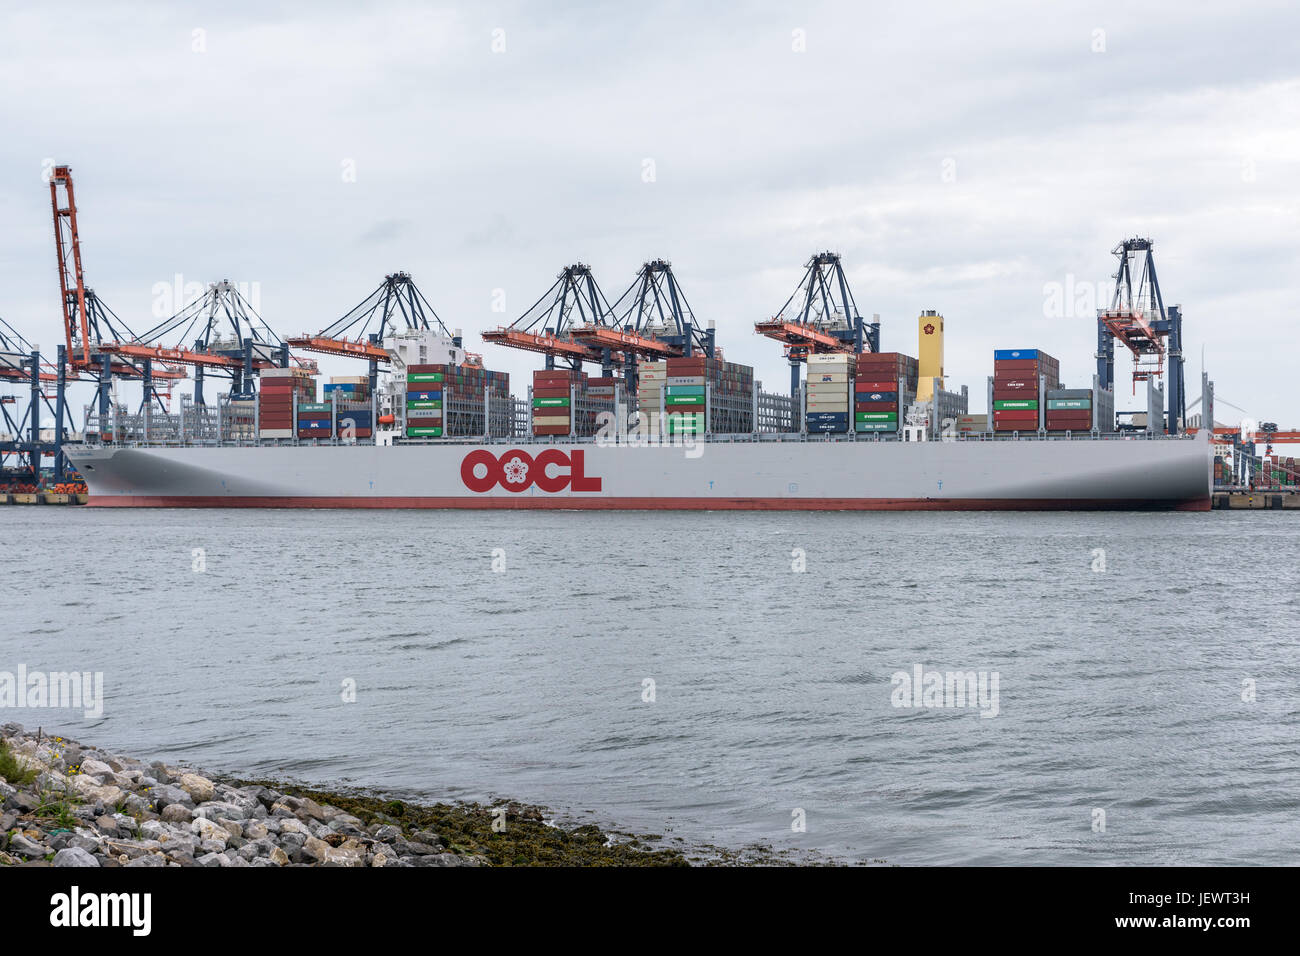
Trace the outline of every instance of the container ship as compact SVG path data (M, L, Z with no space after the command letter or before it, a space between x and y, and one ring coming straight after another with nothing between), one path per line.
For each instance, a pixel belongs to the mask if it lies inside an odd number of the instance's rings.
M526 401L511 396L507 377L466 359L458 341L424 331L398 335L388 345L394 373L384 388L372 388L366 377L333 380L319 402L312 373L292 368L262 372L260 393L252 400L222 400L215 409L184 407L165 423L169 436L158 440L158 420L133 439L138 422L87 415L90 443L66 448L96 507L170 507L779 510L1022 510L1137 509L1210 510L1213 455L1208 439L1114 433L1113 397L1106 390L1061 388L1058 362L1037 350L999 350L989 382L990 415L967 415L967 394L943 390L940 315L925 312L920 318L921 360L900 353L812 354L801 359L808 376L794 396L765 395L747 367L725 362L716 353L639 363L635 375L588 377L578 368L537 370Z

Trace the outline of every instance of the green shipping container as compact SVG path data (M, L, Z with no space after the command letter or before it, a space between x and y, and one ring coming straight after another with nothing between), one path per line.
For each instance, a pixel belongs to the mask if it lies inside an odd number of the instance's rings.
M857 421L855 424L855 431L860 432L890 431L893 432L898 430L896 421L890 422L871 422Z
M442 434L442 427L408 427L406 431L408 437L440 437Z
M856 422L897 422L897 412L856 412Z
M1038 400L1002 400L993 402L995 411L1000 410L1038 410Z
M672 406L693 406L702 407L704 404L704 398L701 394L700 396L666 396L665 401L665 405Z
M444 379L443 373L409 373L407 377L408 383L441 383Z
M705 386L666 386L666 394L670 396L698 396L703 397L706 393Z
M441 409L443 406L442 400L408 400L406 406L408 410L413 409L423 410L428 409Z
M1047 410L1063 410L1068 409L1087 410L1091 410L1091 401L1088 399L1048 399L1047 404Z
M570 398L566 397L547 397L545 398L533 398L533 408L550 407L570 407Z
M332 403L298 403L297 407L298 413L323 413L328 414L332 411L333 407Z

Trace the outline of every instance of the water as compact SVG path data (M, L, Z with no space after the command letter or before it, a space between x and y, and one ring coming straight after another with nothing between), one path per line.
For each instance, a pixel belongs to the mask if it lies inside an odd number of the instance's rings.
M101 720L65 710L0 712L0 719L42 725L107 749L236 775L372 788L427 800L511 798L552 806L564 817L728 847L759 843L841 859L916 864L1291 864L1300 834L1300 780L1296 753L1300 524L1293 514L757 514L218 511L15 508L0 509L6 590L0 669L103 670L107 700ZM999 710L894 708L891 674L914 667L999 673ZM340 699L345 679L357 682L356 703ZM803 810L807 832L792 831L792 812ZM795 573L793 550L804 549L807 571ZM206 571L193 571L195 548L205 549ZM1256 681L1256 701L1242 700L1245 680ZM1105 832L1093 832L1096 809L1105 810ZM644 679L654 680L654 702L643 701ZM499 547L506 570L491 571Z

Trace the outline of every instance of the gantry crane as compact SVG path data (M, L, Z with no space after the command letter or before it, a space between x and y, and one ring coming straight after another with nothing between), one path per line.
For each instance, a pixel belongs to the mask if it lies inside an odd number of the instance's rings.
M205 375L213 371L231 379L231 398L253 398L255 373L261 369L290 366L289 346L275 334L230 279L209 284L205 292L172 316L128 342L100 343L101 351L145 362L158 360L193 367L195 371L194 403L204 405L203 387ZM176 345L159 344L175 334ZM146 381L146 392L153 392L152 381Z
M784 344L791 371L791 395L800 389L800 368L810 354L841 352L850 353L879 352L879 322L865 323L858 311L838 253L826 251L812 256L806 264L804 275L796 289L773 318L755 323L755 331Z
M399 317L406 330L439 332L461 348L460 337L450 332L407 272L397 272L386 276L375 290L338 320L316 334L307 334L287 339L289 346L323 354L368 360L371 393L377 389L379 365L390 363L390 356L384 345L386 334L397 332Z
M113 378L146 381L146 402L154 379L183 379L187 373L166 363L153 368L151 355L138 362L124 356L117 357L105 344L136 339L129 327L86 285L82 259L75 193L70 165L54 166L49 180L60 287L60 299L65 335L64 351L73 376L81 372L95 377L100 416L107 414Z
M1182 321L1181 306L1165 307L1157 278L1153 254L1153 241L1149 238L1135 237L1121 242L1111 251L1119 260L1113 297L1109 308L1097 310L1098 351L1096 355L1098 379L1103 390L1114 390L1114 343L1117 338L1134 356L1133 387L1135 393L1137 382L1163 378L1168 360L1167 432L1177 434L1186 415Z
M66 382L80 378L77 373L69 369L64 345L58 346L58 361L54 365L42 359L38 349L0 317L0 382L31 389L23 415L12 413L10 407L19 404L15 395L0 396L0 424L6 437L0 438L0 483L17 478L24 483L39 483L42 456L49 454L55 457L55 474L60 480L67 474L62 449L65 434L75 430L66 397ZM54 441L41 441L41 408L42 404L54 417ZM14 469L8 462L10 456L27 457L27 469Z
M611 308L588 266L580 262L565 266L551 287L511 325L483 332L481 337L487 342L542 354L547 368L554 368L557 360L579 369L584 362L599 365L608 370L621 364L621 355L608 348L588 343L575 337L575 329L607 328L611 326Z

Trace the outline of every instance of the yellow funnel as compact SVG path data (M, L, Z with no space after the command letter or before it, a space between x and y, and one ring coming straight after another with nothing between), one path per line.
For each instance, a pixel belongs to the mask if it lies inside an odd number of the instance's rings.
M943 368L944 350L943 346L944 334L944 318L937 311L927 310L921 313L918 319L918 384L916 402L932 401L934 397L932 380L937 377L942 380L944 373Z

